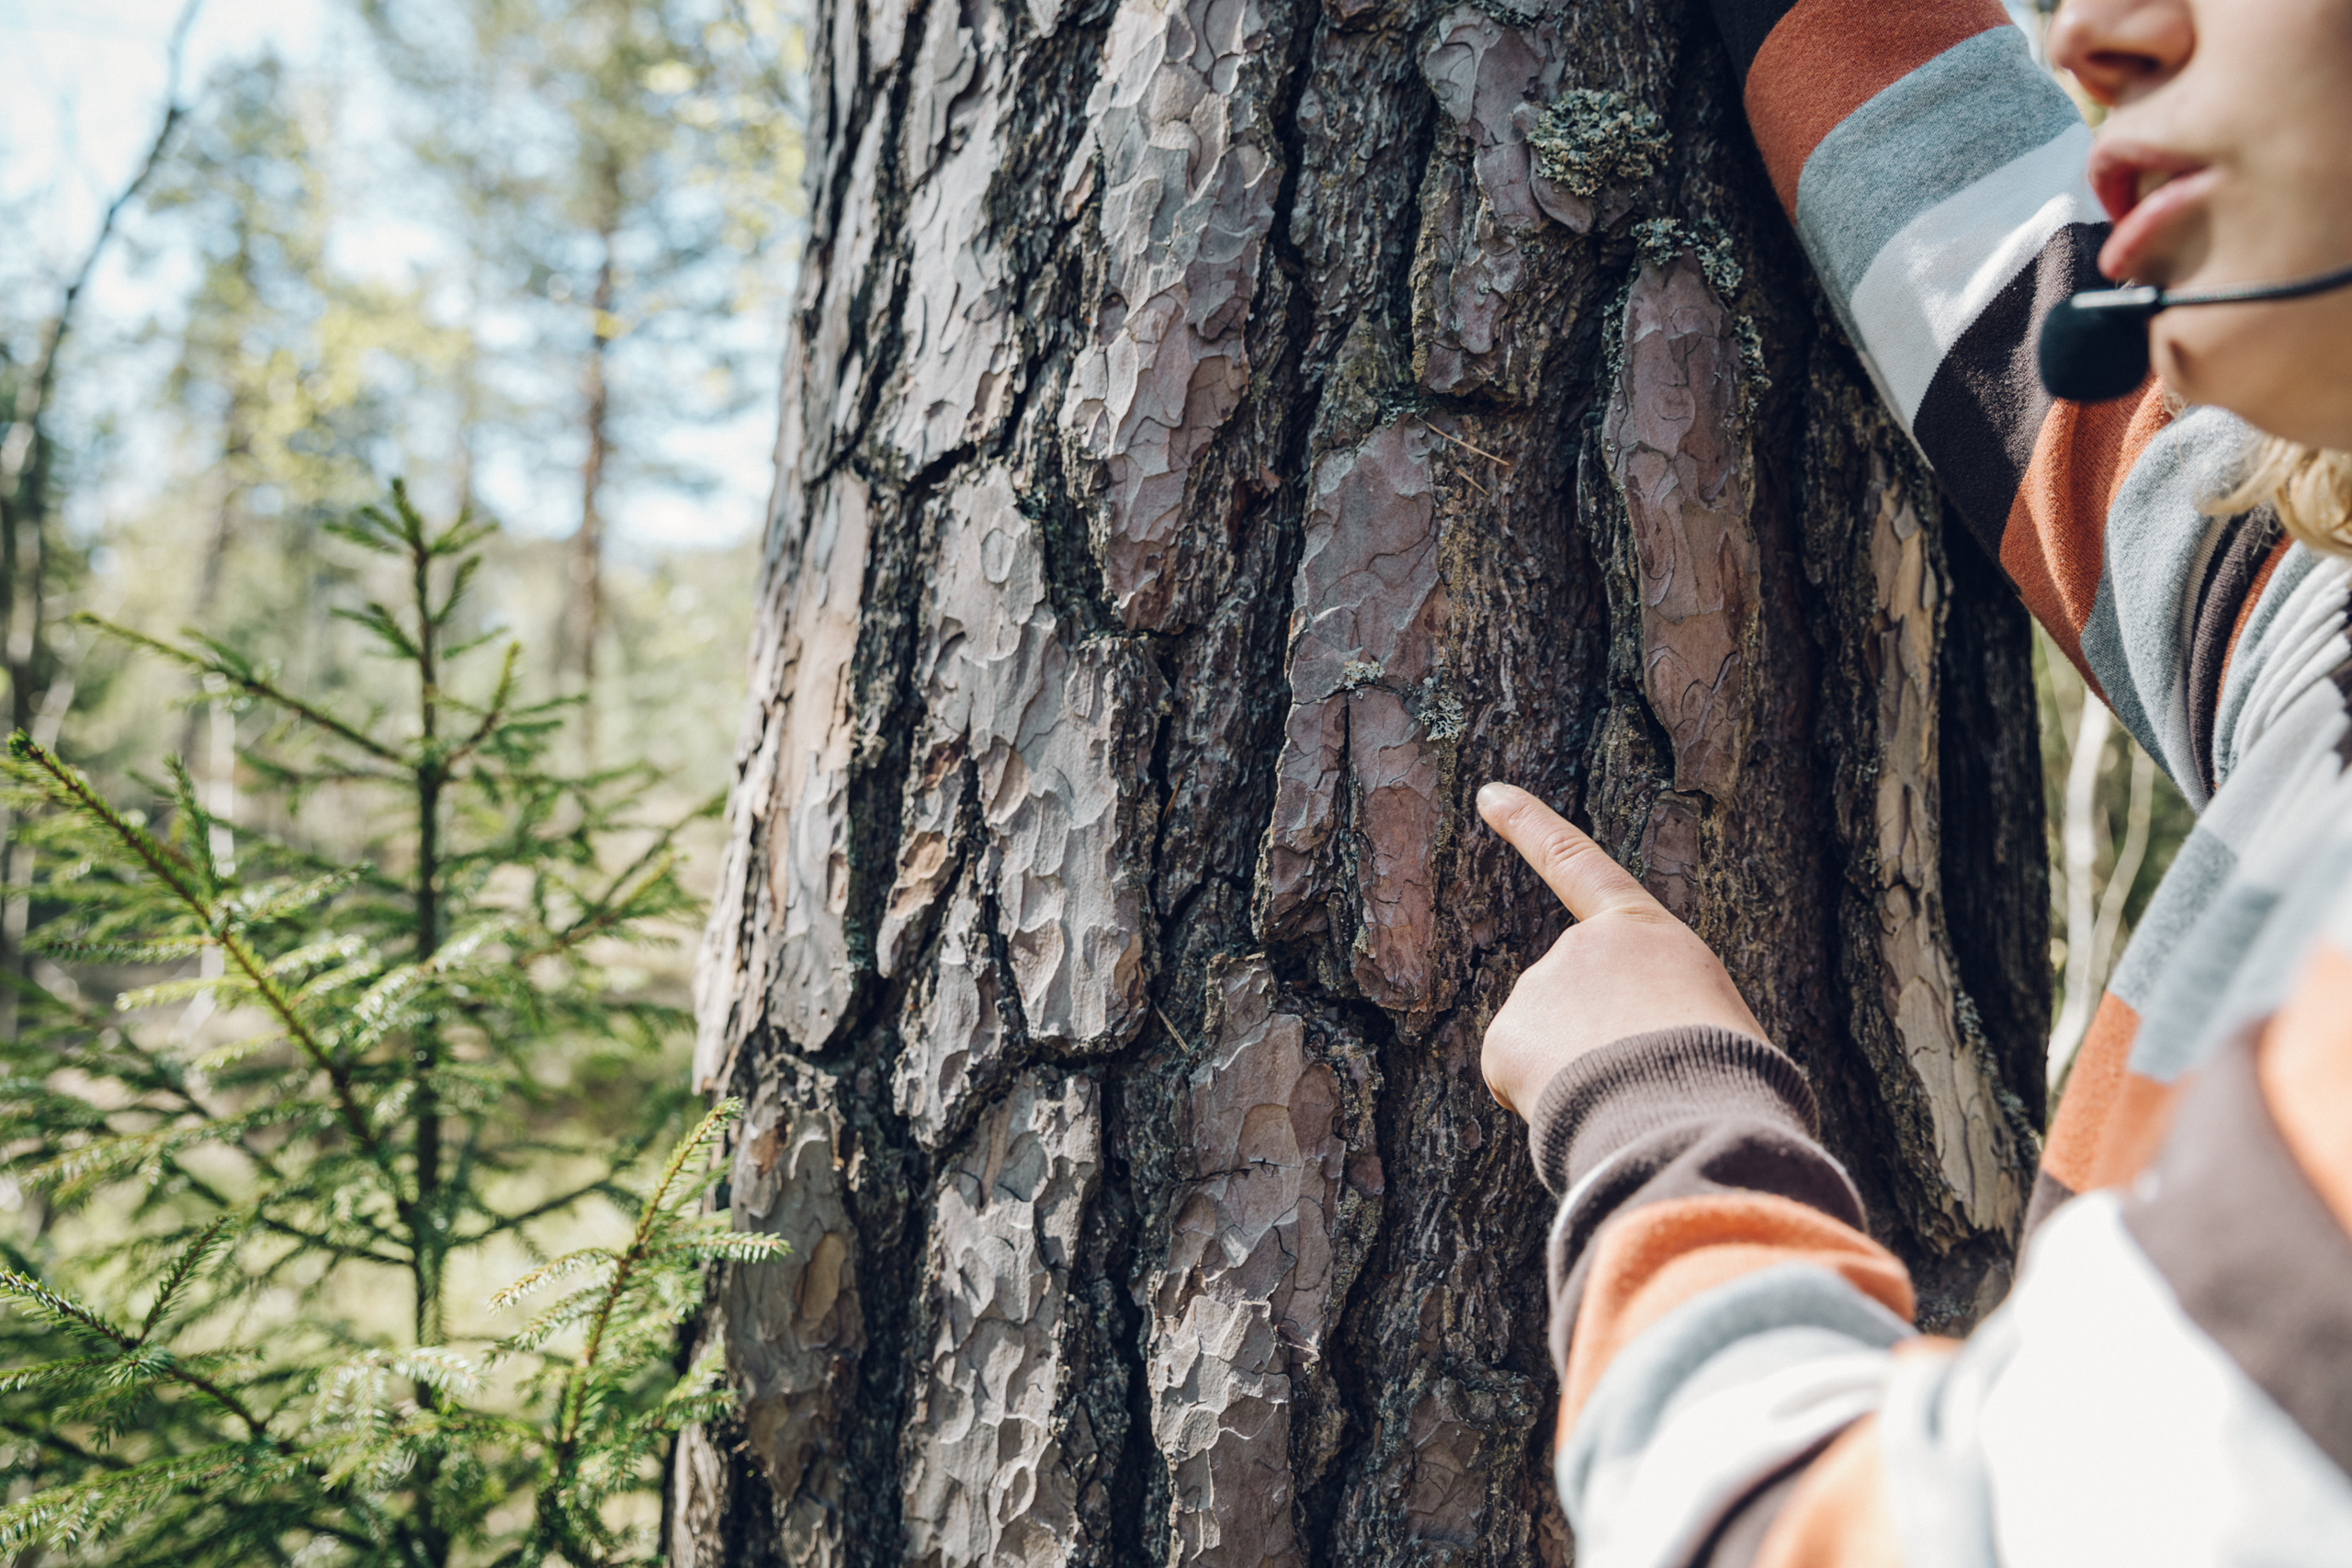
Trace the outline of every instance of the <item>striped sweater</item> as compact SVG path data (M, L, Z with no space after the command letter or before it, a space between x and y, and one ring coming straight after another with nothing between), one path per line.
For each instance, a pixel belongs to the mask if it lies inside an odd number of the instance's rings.
M1531 1121L1538 1168L1562 1201L1552 1235L1553 1348L1563 1384L1555 1472L1585 1568L1883 1563L1929 1566L2352 1562L2352 782L2348 563L2286 544L2267 514L2206 515L2250 433L2218 410L2175 411L2154 386L2110 406L2053 404L2032 369L2038 327L2053 302L2095 281L2104 224L2084 174L2090 133L1992 0L1713 0L1770 176L1883 396L1939 474L1952 506L2098 693L2199 808L2198 825L2141 922L2072 1075L2047 1145L2022 1267L2009 1300L1963 1344L1917 1336L1904 1268L1871 1238L1852 1185L1817 1142L1812 1097L1795 1066L1766 1042L1700 1029L1627 1039L1576 1061L1547 1087Z

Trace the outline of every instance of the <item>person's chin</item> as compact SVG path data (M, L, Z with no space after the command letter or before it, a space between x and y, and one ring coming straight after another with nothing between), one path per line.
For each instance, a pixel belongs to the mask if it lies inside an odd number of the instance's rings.
M2328 373L2335 366L2352 366L2352 356L2330 356L2309 337L2254 318L2263 306L2210 308L2157 319L2152 338L2153 362L2167 389L2188 404L2227 409L2263 431L2307 445L2352 448L2352 378Z

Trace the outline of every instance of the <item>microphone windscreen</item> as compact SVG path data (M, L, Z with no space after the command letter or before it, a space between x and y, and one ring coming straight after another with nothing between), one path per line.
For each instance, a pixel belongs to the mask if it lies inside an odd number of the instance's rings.
M2038 362L2041 382L2052 397L2077 402L2102 402L2126 396L2141 385L2150 369L2148 326L2153 311L2143 308L2085 308L2070 299L2058 304L2046 318L2039 341Z

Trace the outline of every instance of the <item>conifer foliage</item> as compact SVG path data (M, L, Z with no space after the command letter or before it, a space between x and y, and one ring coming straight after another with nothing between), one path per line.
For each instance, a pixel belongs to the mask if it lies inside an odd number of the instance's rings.
M288 825L320 797L375 799L370 854L344 863L294 830L229 829L175 761L148 812L119 806L54 752L18 734L6 758L15 812L42 869L9 897L30 917L34 967L0 1062L0 1169L46 1218L0 1260L0 1434L16 1483L0 1515L0 1551L114 1564L607 1564L653 1557L644 1492L672 1433L722 1412L713 1363L676 1365L677 1325L697 1307L709 1261L772 1257L779 1243L726 1230L703 1201L731 1102L681 1134L690 1105L651 1066L677 1012L619 988L594 954L673 930L694 903L676 877L678 824L645 824L650 770L560 767L566 703L522 701L518 649L472 626L466 600L487 528L464 520L436 530L400 491L333 528L406 591L345 612L403 672L404 702L361 715L300 695L226 644L102 628L180 665L254 718L243 765ZM65 976L188 972L124 992L114 1014L85 1000ZM542 1235L582 1229L600 1203L620 1212L610 1244L546 1256ZM452 1293L487 1262L537 1262L486 1303Z

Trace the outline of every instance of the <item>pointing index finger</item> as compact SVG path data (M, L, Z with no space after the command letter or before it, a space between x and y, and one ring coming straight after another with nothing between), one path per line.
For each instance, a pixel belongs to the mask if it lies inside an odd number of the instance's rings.
M1528 792L1502 783L1488 783L1478 791L1477 804L1481 818L1521 855L1580 922L1616 911L1662 911L1655 897L1588 836Z

